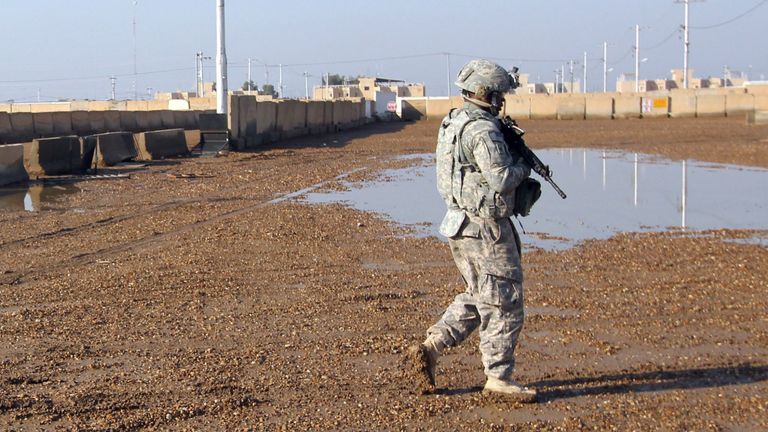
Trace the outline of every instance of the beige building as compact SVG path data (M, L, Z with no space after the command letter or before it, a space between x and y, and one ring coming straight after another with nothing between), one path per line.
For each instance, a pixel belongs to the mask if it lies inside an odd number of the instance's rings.
M351 98L364 98L367 100L376 100L376 93L382 92L393 93L399 97L425 97L425 86L422 84L407 84L400 80L395 80L372 77L360 77L357 84L322 86L315 86L313 89L313 99L320 100L327 100Z

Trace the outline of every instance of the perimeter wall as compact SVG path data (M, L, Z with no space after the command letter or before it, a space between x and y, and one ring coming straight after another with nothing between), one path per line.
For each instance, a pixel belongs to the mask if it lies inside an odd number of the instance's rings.
M506 114L518 119L559 119L563 120L656 118L661 117L710 117L743 116L751 112L768 110L768 85L743 88L732 88L677 90L642 93L613 93L506 95L505 100ZM405 120L412 120L442 118L453 108L461 107L464 103L460 96L448 97L398 98L397 112Z

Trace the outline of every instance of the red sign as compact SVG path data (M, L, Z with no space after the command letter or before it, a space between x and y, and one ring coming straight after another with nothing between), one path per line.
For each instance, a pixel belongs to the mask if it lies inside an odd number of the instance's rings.
M396 108L397 106L396 101L389 101L387 105L387 111L392 112L396 112Z

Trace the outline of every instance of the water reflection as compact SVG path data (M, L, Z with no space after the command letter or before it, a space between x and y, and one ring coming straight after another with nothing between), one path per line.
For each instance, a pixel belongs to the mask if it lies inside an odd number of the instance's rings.
M768 229L768 192L764 189L768 181L768 170L697 162L669 162L648 155L610 151L569 149L536 151L540 158L551 166L555 180L569 196L564 201L544 182L542 196L529 217L522 219L526 232L523 242L550 249L564 249L584 239L605 239L619 232L677 229L693 229L697 230L727 228ZM433 155L427 153L421 166L383 172L385 180L350 186L348 191L328 193L312 193L305 200L312 203L345 202L356 208L384 214L398 223L416 226L417 235L437 235L437 227L443 215L444 205L436 190ZM574 152L582 152L581 163L574 167Z
M46 186L39 184L34 184L27 187L18 187L0 188L0 210L4 209L8 210L36 212L47 208L51 202L63 195L74 193L80 190L72 185L64 185Z

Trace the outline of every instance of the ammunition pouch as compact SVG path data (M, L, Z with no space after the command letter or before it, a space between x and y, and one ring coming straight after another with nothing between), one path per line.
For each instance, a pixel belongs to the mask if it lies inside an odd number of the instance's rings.
M527 178L515 189L515 201L513 211L513 215L526 217L525 216L529 215L531 209L535 203L541 196L541 184L536 179Z

